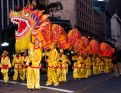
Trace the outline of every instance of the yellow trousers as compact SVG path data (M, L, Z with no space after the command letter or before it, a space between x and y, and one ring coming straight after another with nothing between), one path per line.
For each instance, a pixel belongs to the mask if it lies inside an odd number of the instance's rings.
M47 84L50 85L52 84L57 85L59 84L57 80L57 78L56 69L52 68L48 68L47 75L48 77Z
M91 76L91 69L89 68L85 68L85 78L89 78L87 77Z
M64 68L62 69L61 70L61 81L65 81L66 82L67 81L66 76L66 69Z
M57 77L57 81L60 82L61 82L61 69L59 68L58 67L56 71Z
M78 67L79 77L80 78L85 78L85 73L86 75L85 68L83 67L79 68Z
M74 68L73 71L73 78L76 79L80 78L78 70L78 68Z
M62 81L66 82L67 81L66 76L66 69L65 68L63 69L59 68L58 70L57 68L57 80L60 82L64 82Z
M23 75L22 71L23 73L22 69L14 69L13 81L14 79L16 81L18 79L18 75L20 75L20 79L23 80Z
M25 68L23 68L23 78L21 79L25 80L27 76L27 69Z
M98 71L98 67L97 66L93 66L93 73L96 74L94 75L99 74Z
M109 67L110 66L105 66L104 73L109 73L110 72Z
M38 68L34 68L28 67L27 72L27 87L28 89L32 89L37 88L35 89L40 89L40 69Z
M4 83L7 83L9 78L8 75L8 69L2 69L1 72L3 76Z

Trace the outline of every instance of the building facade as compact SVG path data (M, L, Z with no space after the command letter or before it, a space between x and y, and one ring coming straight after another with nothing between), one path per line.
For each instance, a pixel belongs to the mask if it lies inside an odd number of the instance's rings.
M102 32L101 25L101 18L100 13L96 12L98 11L93 10L93 0L76 0L76 4L77 8L76 6L77 11L76 16L77 14L77 25L83 36L87 36L88 38L88 36L92 39L94 39L98 41L99 42L103 41L102 40L102 35L100 34L102 34L101 30Z
M76 4L77 8L76 6L77 14L76 12L77 20L77 25L81 31L83 35L90 35L88 34L93 33L94 29L93 28L93 7L92 9L93 3L92 2L94 1L91 0L76 0Z
M102 41L104 41L108 43L111 43L111 16L109 12L110 10L109 0L99 1L98 0L94 0L93 3L93 9L99 13L101 17L101 26L102 32L101 30L102 36L101 34L102 38Z
M75 27L76 25L76 6L75 2L76 4L75 0L49 0L45 1L49 3L48 4L55 2L57 2L57 1L62 3L63 7L63 10L56 13L55 16L56 17L57 17L63 20L63 19L66 20L70 20L72 27Z
M103 41L108 42L106 43L111 43L111 15L107 12L101 12L101 19L102 29L103 37Z
M116 45L114 46L120 48L121 50L121 20L117 14L114 14L111 19L111 28L112 40L112 44Z
M0 19L1 20L0 27L1 31L2 30L6 28L9 24L9 13L11 9L14 10L16 10L14 9L18 6L21 7L25 6L28 2L30 0L0 0L0 14L1 12Z
M94 33L93 34L95 39L99 42L102 42L104 37L103 36L102 28L101 19L101 14L98 12L94 10L93 11L93 21L94 25L93 23Z

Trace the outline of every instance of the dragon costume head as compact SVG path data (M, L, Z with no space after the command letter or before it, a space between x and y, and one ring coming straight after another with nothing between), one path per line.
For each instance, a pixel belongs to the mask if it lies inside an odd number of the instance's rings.
M18 25L18 29L15 33L16 43L15 45L16 51L26 50L29 46L29 42L34 42L35 39L37 39L42 43L42 47L45 49L49 49L51 47L52 43L54 43L60 47L61 48L65 49L69 48L67 41L67 35L65 31L61 26L54 24L53 25L49 19L47 19L49 15L47 14L43 14L44 10L34 10L35 3L34 5L32 4L28 4L28 5L24 7L21 11L18 12L14 11L11 10L10 12L10 16L11 22L12 22Z
M42 36L38 34L39 32L40 31L44 29L44 30L48 29L48 33L49 33L49 29L47 28L50 28L51 24L49 20L47 19L48 15L47 14L43 15L43 12L45 11L35 10L34 9L34 5L29 3L29 4L26 5L22 10L18 12L11 10L10 13L10 19L12 23L13 21L13 23L18 25L18 29L19 30L15 31L15 35L16 41L15 47L17 51L24 50L26 50L27 49L29 44L28 43L32 41L33 42L35 38L41 37L41 38L38 39L42 39L42 37Z

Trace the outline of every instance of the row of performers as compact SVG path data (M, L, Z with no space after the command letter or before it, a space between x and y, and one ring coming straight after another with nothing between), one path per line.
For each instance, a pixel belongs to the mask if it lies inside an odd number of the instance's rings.
M28 90L33 90L34 88L39 89L40 89L40 70L42 67L40 63L41 63L43 53L42 52L42 48L38 45L37 44L35 45L31 43L30 45L29 52L29 57L26 50L23 55L22 57L19 52L16 52L16 54L13 59L11 64L9 57L7 56L8 52L7 51L3 51L0 65L1 69L1 72L3 76L4 82L7 83L9 78L8 75L8 71L11 66L14 70L13 80L16 81L17 81L19 75L20 77L20 79L24 81L26 78L27 80L27 86ZM85 56L79 55L81 54L76 53L72 58L73 62L74 60L73 69L73 77L74 79L87 78L92 74L92 70L95 75L98 74L102 73L100 72L108 73L112 71L113 67L112 60L110 57L106 57L96 56L91 57L87 55ZM66 76L68 72L68 68L71 63L68 58L64 53L62 49L61 49L58 51L57 52L56 46L52 45L50 50L49 51L45 53L47 57L46 58L46 62L48 63L47 76L48 77L46 85L48 86L53 84L54 86L58 86L60 82L65 82L67 81Z

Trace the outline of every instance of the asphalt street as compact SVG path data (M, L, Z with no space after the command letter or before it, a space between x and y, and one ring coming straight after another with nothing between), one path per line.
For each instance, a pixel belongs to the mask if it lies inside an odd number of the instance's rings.
M47 78L46 74L42 74L41 77L41 89L39 90L35 90L31 92L31 93L121 93L121 76L117 77L115 77L114 73L105 74L95 75L97 76L92 75L91 77L87 79L73 80L72 75L72 73L69 73L67 76L67 80L69 80L65 83L62 83L58 86L57 87L51 86L45 86ZM30 92L28 92L26 86L26 82L19 81L19 79L17 82L13 82L10 78L10 80L8 84L4 84L2 78L0 81L0 93L26 93L30 93Z

